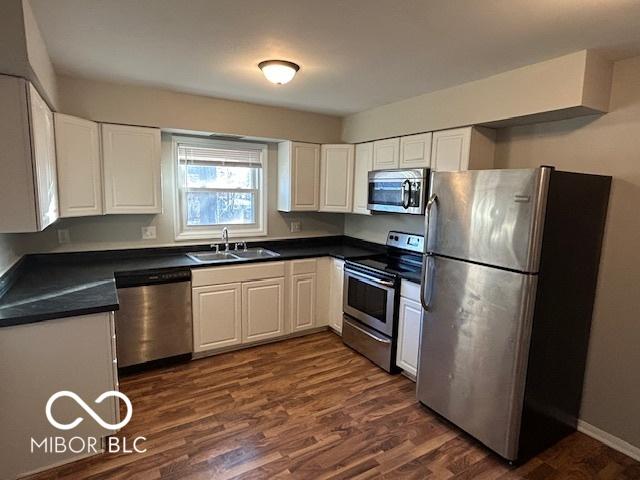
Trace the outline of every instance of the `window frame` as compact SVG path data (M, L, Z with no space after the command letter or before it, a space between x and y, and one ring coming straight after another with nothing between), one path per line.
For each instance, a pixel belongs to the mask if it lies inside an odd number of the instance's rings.
M223 228L227 227L230 237L251 237L266 236L268 229L267 221L268 215L268 194L267 190L268 178L268 144L245 141L232 141L209 138L173 135L172 140L172 159L174 183L174 228L175 240L199 240L203 239L214 240L221 236ZM238 148L255 150L259 152L261 165L257 189L242 189L226 188L202 189L207 191L256 192L254 208L255 216L255 223L247 224L224 224L201 226L186 226L186 195L187 191L184 187L184 179L178 156L178 144L186 144L203 147L222 148Z

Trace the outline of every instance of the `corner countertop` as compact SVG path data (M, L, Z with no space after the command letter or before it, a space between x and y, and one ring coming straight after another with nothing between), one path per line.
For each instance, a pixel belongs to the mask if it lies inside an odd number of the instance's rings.
M119 308L116 280L119 276L136 273L154 273L186 270L239 263L231 261L212 264L202 263L193 260L185 253L207 249L207 246L190 246L110 251L28 255L9 273L12 277L10 284L0 299L0 328L38 322L53 319L115 310ZM277 252L281 256L264 259L245 260L241 263L287 260L328 256L341 259L362 258L386 251L384 246L346 237L337 236L290 240L258 242L249 246L261 246Z

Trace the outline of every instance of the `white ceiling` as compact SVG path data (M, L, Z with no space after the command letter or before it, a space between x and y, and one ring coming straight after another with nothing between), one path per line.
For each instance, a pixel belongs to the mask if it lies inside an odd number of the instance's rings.
M614 59L640 54L640 0L73 0L30 0L57 72L113 81L159 86L179 91L343 115L483 77L586 48L598 48ZM298 76L286 87L268 84L256 66L259 61L271 58L291 60L302 65Z

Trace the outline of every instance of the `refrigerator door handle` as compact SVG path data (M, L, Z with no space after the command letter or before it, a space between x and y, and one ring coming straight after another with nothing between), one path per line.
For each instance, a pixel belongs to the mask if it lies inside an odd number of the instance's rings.
M432 293L433 277L433 255L425 254L423 267L421 287L420 293L421 301L423 308L428 311L430 307Z
M426 205L425 210L425 248L425 253L429 253L431 244L432 246L434 241L432 241L435 237L435 231L431 233L430 225L431 227L431 215L434 204L438 204L438 198L436 194L432 194L429 198Z

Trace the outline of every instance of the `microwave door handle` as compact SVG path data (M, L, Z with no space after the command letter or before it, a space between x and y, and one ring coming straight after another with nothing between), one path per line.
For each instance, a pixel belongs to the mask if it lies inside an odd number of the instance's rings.
M407 179L405 179L402 184L402 204L403 208L408 209L410 203L411 189L411 182Z
M422 277L420 293L421 302L424 309L428 311L431 305L431 299L433 287L433 256L429 254L424 255L424 260L422 272Z

